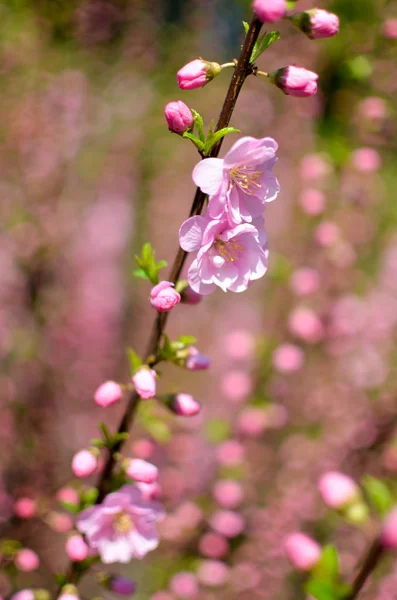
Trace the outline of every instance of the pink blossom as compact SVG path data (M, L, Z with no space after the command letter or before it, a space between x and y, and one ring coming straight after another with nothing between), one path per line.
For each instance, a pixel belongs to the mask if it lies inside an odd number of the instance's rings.
M193 416L197 415L201 411L201 407L199 403L194 397L189 394L184 393L180 393L173 396L171 401L169 405L172 411L181 416Z
M306 97L311 96L317 93L317 88L318 74L317 74L302 67L294 66L289 66L276 70L269 74L269 79L287 95L291 95L297 97Z
M301 159L300 170L300 174L303 179L312 181L315 180L320 180L329 174L331 170L331 166L328 158L320 154L307 154Z
M353 479L339 472L330 471L322 475L318 483L318 489L326 505L329 507L337 510L342 508L356 498L357 498L359 491L357 486Z
M325 247L329 247L334 245L340 240L341 234L339 227L334 223L330 221L324 221L318 225L315 231L314 236L317 243L321 246Z
M66 533L72 529L73 525L73 521L70 515L59 513L52 511L47 517L47 521L50 527L55 531L62 533Z
M314 293L319 290L320 284L320 276L317 270L311 268L305 267L307 268L301 268L296 270L291 277L290 281L290 285L295 294L299 296L306 296Z
M253 9L257 15L260 20L264 23L272 23L277 21L283 18L286 13L287 9L287 5L286 0L254 0L253 5Z
M221 507L230 509L237 508L241 503L243 499L244 495L243 490L240 483L236 481L232 480L223 479L216 482L212 491L213 498L217 503Z
M281 373L290 373L298 371L303 366L304 360L304 354L301 348L293 344L282 344L275 349L272 356L272 363L274 368Z
M307 214L311 216L317 216L324 212L326 205L326 198L323 192L320 191L313 188L306 188L301 194L299 198L299 203L303 211Z
M253 381L251 375L245 371L241 370L234 370L225 374L221 382L221 392L231 401L237 403L243 402L251 393L253 389Z
M173 576L170 581L169 586L171 591L179 598L184 599L188 599L196 597L198 594L198 585L196 576L192 573L187 571L180 571Z
M80 500L78 492L73 488L69 487L63 487L58 491L56 496L58 501L60 502L64 502L75 505L79 505Z
M161 495L161 487L157 481L152 483L137 482L136 485L141 492L144 499L151 500L157 500Z
M133 383L138 394L142 399L149 399L154 397L156 393L156 372L153 370L142 366L135 374L132 378Z
M133 558L143 558L150 551L156 548L158 544L158 536L154 524L161 518L163 513L161 505L145 498L139 488L134 485L126 485L116 492L107 495L102 503L84 510L77 518L77 527L81 533L85 534L88 545L92 548L97 550L103 563L107 564L115 562L127 563Z
M89 476L95 472L97 468L98 464L97 458L93 454L90 450L81 450L75 454L72 460L72 470L75 476L80 478L84 478Z
M397 506L391 510L391 511L386 517L382 526L381 536L381 540L384 545L388 548L393 549L397 549Z
M69 537L66 543L66 552L69 557L72 561L78 562L82 561L86 559L89 553L89 549L82 536L78 535L74 535Z
M199 550L203 555L213 559L218 558L222 558L228 553L229 549L229 543L225 537L215 533L210 532L206 534L200 539L199 544Z
M324 328L322 322L313 310L305 307L298 307L289 315L288 323L290 331L297 337L307 343L317 343L323 339L324 335Z
M40 563L38 555L33 551L29 549L21 549L17 554L15 560L15 564L17 568L21 571L25 572L29 572L37 569Z
M197 257L192 263L188 272L188 279L191 286L195 291L203 295L207 295L213 292L218 285L223 291L244 292L251 282L263 276L267 272L268 252L263 246L265 246L264 231L259 232L254 224L242 223L231 228L226 221L210 220L202 215L188 218L180 227L180 243L182 248L188 252L198 251ZM256 223L260 229L262 223Z
M230 568L224 562L217 560L203 560L200 565L197 572L197 577L201 584L210 587L219 587L225 585L230 575Z
M224 346L225 350L230 357L235 360L248 360L252 358L255 348L255 340L253 335L249 332L245 330L236 330L227 335L224 342Z
M113 381L107 381L99 386L94 395L94 399L97 404L102 407L107 407L119 401L122 397L122 390L119 384Z
M374 120L379 121L383 120L387 114L387 107L386 103L382 98L375 96L369 96L363 100L360 104L360 111L363 117L370 121Z
M126 474L131 478L137 481L145 483L152 483L156 481L158 476L158 470L156 466L142 459L137 458L129 460L126 470Z
M17 500L14 505L14 511L15 515L22 519L29 519L35 516L37 510L37 506L35 501L30 498L24 497Z
M186 104L181 101L175 101L167 104L164 111L169 130L173 132L178 134L182 134L191 128L194 122L193 115L190 109Z
M218 463L224 466L235 466L239 465L243 462L244 458L244 448L241 443L235 440L228 440L219 444L216 450L216 458Z
M76 594L78 593L65 592L58 596L57 600L80 600L78 595Z
M128 578L120 576L115 576L110 579L109 585L110 589L115 593L122 595L130 596L134 594L136 590L136 586L135 582Z
M295 14L293 17L295 23L299 18L300 24L300 28L312 39L318 39L331 37L335 35L339 32L339 20L338 16L325 10L316 8L302 13Z
M175 597L166 591L159 591L155 593L150 597L150 600L174 600Z
M185 366L188 370L193 371L205 370L209 368L210 364L209 358L204 355L200 353L198 349L192 346L188 349L188 354L185 362Z
M286 540L285 547L286 552L292 564L298 569L304 571L309 571L316 565L320 558L321 554L321 547L310 537L304 534L298 532L289 535Z
M250 223L262 214L265 203L274 200L279 192L279 184L271 169L277 161L276 154L279 145L271 138L258 139L251 137L243 137L238 140L223 158L207 158L198 163L193 171L193 179L195 183L204 193L209 194L208 218L219 220L228 220L231 227L239 224L243 221ZM210 235L210 229L206 237Z
M144 459L148 459L153 455L154 449L154 444L150 440L143 438L134 441L132 447L134 455L140 458Z
M262 436L268 425L268 420L266 411L261 408L259 408L252 406L248 406L239 415L237 423L238 431L241 435L253 438L258 438Z
M245 526L243 517L239 513L229 510L217 510L212 516L210 520L211 527L218 533L228 538L232 538L241 534L244 530Z
M150 301L152 306L159 312L166 312L170 311L173 307L181 301L181 297L179 293L174 289L174 284L170 282L166 281L162 281L157 285L152 288L150 295Z
M387 19L384 23L382 29L383 36L388 39L392 40L397 39L397 19Z
M190 90L202 87L205 85L221 72L221 66L215 62L209 62L202 59L197 59L188 63L177 72L177 79L179 87L184 90Z
M11 596L10 600L34 600L35 598L33 591L30 589L22 589L16 593Z
M362 173L366 173L371 174L376 172L380 169L382 161L379 152L372 148L367 147L363 147L354 151L352 155L352 163L355 169Z

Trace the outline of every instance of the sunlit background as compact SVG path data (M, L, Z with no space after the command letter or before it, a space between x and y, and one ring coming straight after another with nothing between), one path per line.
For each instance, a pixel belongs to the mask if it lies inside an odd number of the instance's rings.
M149 458L160 467L160 482L168 516L161 525L162 542L156 552L121 569L138 582L137 600L147 600L155 591L166 590L174 573L190 570L198 575L200 599L282 600L305 598L301 579L292 570L283 550L283 540L291 531L302 530L324 543L335 543L341 554L343 574L349 579L357 561L376 530L374 524L363 527L347 524L325 508L317 489L317 479L325 470L338 469L360 480L366 473L394 480L397 470L396 405L397 245L396 161L397 7L396 0L339 0L319 3L340 16L341 32L334 39L311 41L287 22L280 23L281 38L258 61L265 72L294 63L319 72L319 94L307 99L289 98L262 78L248 78L230 123L245 135L274 137L280 145L275 171L282 187L278 199L265 210L270 253L270 273L243 294L217 292L196 306L180 305L169 318L169 336L195 335L199 349L211 358L211 369L197 374L164 365L159 390L192 392L203 404L202 415L191 419L173 417L151 400L142 406L126 453ZM239 55L244 21L250 19L250 2L240 0L4 0L0 5L0 445L2 533L41 553L40 571L0 583L0 595L22 587L51 585L51 573L65 569L64 533L74 526L54 495L72 480L70 457L97 435L100 419L115 428L124 409L121 404L104 412L92 400L95 389L106 379L128 381L127 346L143 353L154 312L148 300L150 283L133 278L134 256L150 240L159 258L171 262L178 246L178 228L189 212L194 190L190 172L200 157L190 142L168 132L163 113L166 102L180 99L203 114L206 124L217 118L231 77L228 69L205 88L184 93L177 87L175 71L197 56L224 63ZM239 532L219 546L208 534L219 529L219 510L236 512ZM361 597L392 600L397 578L390 561L384 578ZM37 516L29 521L13 517L13 503L22 496L37 500ZM103 594L94 577L86 576L82 599ZM219 483L226 478L238 483L225 491ZM238 138L234 133L226 139L221 154ZM312 8L311 1L299 0L298 9ZM177 597L171 585L170 600Z

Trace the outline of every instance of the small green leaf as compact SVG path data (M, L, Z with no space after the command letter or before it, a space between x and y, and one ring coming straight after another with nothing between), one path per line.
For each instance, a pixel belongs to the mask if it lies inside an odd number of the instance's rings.
M107 445L104 441L98 438L94 438L90 440L90 445L99 448L106 447Z
M130 367L131 376L134 375L137 370L142 366L143 362L139 355L131 348L127 348L127 356L129 361Z
M318 600L338 600L340 597L340 595L333 585L328 582L323 581L315 579L310 579L312 580L308 581L305 587L305 591L312 596Z
M156 268L158 271L162 268L166 267L168 265L167 261L163 260L160 260L160 261L156 263Z
M337 551L335 547L331 545L326 545L323 549L321 557L315 568L313 572L313 577L322 581L334 582L338 579L339 573L339 559Z
M159 278L158 274L161 269L162 268L167 265L166 261L160 261L156 264L155 257L155 252L152 247L150 243L145 243L142 249L141 256L136 256L136 262L139 268L134 271L134 275L138 277L149 279L155 285L159 282Z
M112 441L113 439L112 435L106 425L102 422L99 425L99 427L103 434L105 439L106 443L107 446L112 445Z
M271 31L273 32L263 34L255 45L251 57L250 62L253 63L260 57L262 53L278 40L280 37L279 31Z
M249 30L249 24L247 22L243 21L243 23L242 21L243 25L244 29L246 35L247 34Z
M197 338L193 336L189 335L184 335L180 337L178 341L182 343L185 346L190 346L196 343L197 342Z
M69 503L70 502L61 501L60 503L63 508L68 511L74 514L76 514L80 512L80 506Z
M129 433L127 432L123 432L119 433L116 433L114 437L113 438L113 442L114 444L125 441L129 439Z
M136 277L144 279L149 280L149 278L146 272L141 268L140 268L133 271L133 275Z
M387 486L380 480L371 476L367 475L363 478L362 485L371 505L378 516L383 517L390 511L394 504L393 496Z
M91 487L86 490L83 497L84 506L86 507L94 505L98 497L99 492L97 488L93 487Z
M227 135L231 133L239 133L242 131L232 127L226 127L217 131L207 138L205 145L204 154L208 154L213 146L220 140Z
M203 143L205 142L204 127L204 122L202 117L196 110L192 109L191 109L194 119L194 121L197 127L197 131L200 139Z
M199 151L199 152L203 152L204 148L204 142L203 142L198 138L192 134L188 132L184 132L186 133L183 133L183 137L191 140Z

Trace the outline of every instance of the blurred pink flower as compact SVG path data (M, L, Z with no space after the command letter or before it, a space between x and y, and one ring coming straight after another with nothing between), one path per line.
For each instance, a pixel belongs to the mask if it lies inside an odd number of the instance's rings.
M397 549L397 507L394 507L389 513L386 517L382 526L381 536L381 540L384 545L388 548L393 549Z
M77 518L77 527L79 531L85 534L87 542L91 548L96 549L101 557L102 562L106 564L117 562L127 563L133 558L143 558L150 551L156 548L158 544L158 536L154 524L163 516L162 506L153 501L145 499L139 488L133 485L126 485L116 492L107 495L102 503L84 510Z
M229 549L229 545L227 539L223 536L213 532L209 532L201 537L199 543L199 549L201 553L205 556L209 558L216 559L222 558L227 555Z
M238 403L243 401L251 394L253 387L253 381L251 375L245 371L239 370L233 370L223 376L221 383L221 390L225 397L234 402Z
M281 373L289 373L298 371L304 365L304 353L302 349L293 344L282 344L275 349L272 356L272 363L274 368Z
M276 154L279 145L271 138L258 139L251 137L243 137L238 140L227 153L223 159L217 158L207 158L198 163L194 168L192 176L195 183L202 191L210 196L207 212L209 218L220 220L228 220L230 226L238 225L244 221L252 223L254 219L262 214L265 203L274 200L279 192L279 184L271 169L277 161Z
M381 156L378 151L372 148L367 147L363 147L354 151L352 155L352 164L354 168L358 171L362 173L366 173L371 174L376 172L380 169L382 162Z
M78 562L82 561L86 559L89 553L89 549L82 536L78 535L71 535L66 542L66 552L69 558L73 561Z
M156 374L155 370L143 367L136 372L132 378L132 381L135 387L137 394L143 399L150 399L154 397L156 393Z
M197 577L201 584L205 586L212 587L218 587L222 586L226 584L229 578L230 574L230 568L224 562L217 560L203 560L200 564L197 573Z
M339 472L333 471L329 471L321 476L318 483L318 489L326 505L331 508L336 509L340 509L358 496L359 491L357 486L353 479Z
M319 289L320 285L320 276L318 271L312 268L307 267L303 267L296 270L292 275L290 281L290 285L295 294L299 296L304 296L309 295L315 293Z
M81 450L75 454L72 460L72 470L75 476L80 478L84 478L89 476L95 472L97 468L98 464L98 459L91 451L87 450Z
M239 513L229 510L217 510L212 516L210 520L211 527L219 534L224 536L227 538L233 538L239 535L244 531L245 525L243 517Z
M185 366L188 370L193 371L205 370L209 368L210 364L210 359L204 355L195 347L191 346L188 351L188 353L185 362Z
M341 234L339 227L334 223L330 221L324 221L319 224L315 230L314 236L317 243L321 246L325 247L329 247L333 245L340 240Z
M15 564L17 568L21 571L25 572L29 572L35 570L39 567L40 561L37 553L29 549L21 549L17 554L15 558Z
M119 384L113 381L107 381L99 386L94 395L94 399L97 404L102 407L107 407L119 401L122 397L122 390Z
M310 537L304 534L298 532L289 535L285 542L285 550L293 566L302 571L309 571L316 565L320 558L321 554L321 547Z
M224 348L229 357L235 360L248 360L252 358L255 348L255 338L248 330L236 330L227 334L224 340Z
M244 448L241 443L235 440L228 440L218 445L216 452L216 456L218 463L224 466L235 466L239 465L243 462L244 458Z
M170 589L178 598L185 599L195 598L198 594L199 590L196 576L192 573L187 571L180 571L173 576L170 581L169 586Z
M383 23L382 32L384 37L392 40L397 39L397 19L388 19Z
M286 0L254 0L252 7L255 12L260 20L264 23L272 23L277 21L281 19L286 13L287 9L287 5Z
M214 499L220 507L231 509L236 508L242 503L244 495L242 487L240 483L231 479L223 479L216 482L213 488L212 493Z
M32 499L27 497L22 497L17 500L14 505L14 512L17 517L24 519L29 519L35 516L37 511L37 506L36 501Z
M139 458L129 459L128 465L126 469L126 474L131 478L137 481L145 483L152 483L156 481L158 476L158 470L156 466L142 459Z
M299 202L302 209L305 213L311 216L317 216L324 212L326 205L326 198L323 192L319 190L312 188L308 188L303 190L299 198Z
M288 327L292 334L304 341L311 344L317 343L323 339L324 335L324 328L322 322L313 310L302 306L294 309L290 315L288 321Z
M238 431L241 435L254 438L261 437L268 426L268 420L267 411L262 408L258 408L253 406L245 407L238 417L237 424Z

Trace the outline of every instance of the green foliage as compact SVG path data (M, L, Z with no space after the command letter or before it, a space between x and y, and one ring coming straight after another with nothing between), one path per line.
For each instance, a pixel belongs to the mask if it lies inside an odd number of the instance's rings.
M306 584L305 589L306 593L312 596L318 600L341 600L345 597L349 590L348 586L340 581L339 564L339 558L336 548L330 545L324 547L320 560L313 570L310 578Z
M269 33L265 32L257 41L255 44L251 55L250 62L252 65L260 57L263 52L267 49L279 39L280 39L280 32L276 30ZM249 29L249 24L243 20L243 26L246 35Z
M114 434L111 433L108 428L104 423L100 423L99 427L103 434L104 439L95 438L90 442L93 446L98 448L105 447L111 450L121 442L126 441L129 437L129 432L117 432Z
M165 361L172 362L179 366L183 366L190 347L196 342L196 337L189 335L182 335L178 340L171 342L169 338L166 334L163 334L162 341L159 350L159 361Z
M159 283L159 272L163 267L167 266L167 262L162 260L156 263L155 256L155 252L150 243L145 243L142 249L141 257L136 256L136 262L139 268L134 271L134 275L137 277L147 279L151 281L155 285Z
M226 420L222 419L211 419L206 423L205 430L205 435L208 441L215 444L222 442L228 439L230 435L230 427Z
M202 117L198 112L191 108L194 118L194 122L197 128L198 137L194 135L191 131L188 131L183 134L183 137L191 140L202 156L209 156L212 149L221 139L230 133L239 132L241 131L232 127L226 127L214 132L214 122L212 121L209 128L207 136L205 136L204 129L204 122Z
M129 361L130 369L131 376L133 376L138 369L142 366L143 362L139 355L131 348L127 348L127 356Z
M378 516L382 518L389 512L395 503L392 495L385 483L378 479L369 475L365 475L362 481L362 484L366 495L373 509Z

